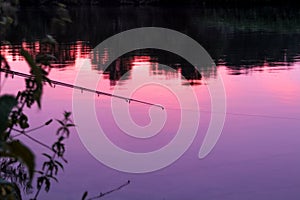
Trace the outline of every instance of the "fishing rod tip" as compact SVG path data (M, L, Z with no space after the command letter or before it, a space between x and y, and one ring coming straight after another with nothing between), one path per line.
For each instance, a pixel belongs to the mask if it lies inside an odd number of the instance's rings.
M161 104L157 104L154 106L161 108L163 111L165 109L164 106L160 105Z

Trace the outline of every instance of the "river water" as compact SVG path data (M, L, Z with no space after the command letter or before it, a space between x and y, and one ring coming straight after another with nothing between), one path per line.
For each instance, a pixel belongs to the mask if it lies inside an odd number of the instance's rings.
M13 70L25 73L29 72L27 64L19 53L22 46L34 55L40 52L40 41L47 33L55 37L58 43L55 53L57 60L54 64L49 77L54 80L82 86L94 86L97 90L162 105L164 110L156 107L109 97L58 86L54 88L45 85L41 110L35 107L29 111L31 127L36 127L51 118L60 118L65 110L74 112L74 121L78 126L72 130L66 145L68 162L63 173L59 173L59 183L52 183L50 193L42 192L41 199L80 199L84 191L89 191L89 195L93 196L117 187L130 180L131 184L103 198L112 200L165 199L177 200L184 199L228 200L245 199L300 199L300 174L299 176L300 128L300 24L295 17L277 13L273 9L259 10L201 9L193 8L181 9L177 8L133 7L112 8L85 7L70 9L70 14L73 22L55 29L50 24L49 14L35 9L26 9L19 13L18 25L7 33L7 38L12 44L1 44L1 54L5 55ZM171 29L187 35L202 45L216 64L198 71L186 59L167 51L152 49L144 49L128 52L116 60L112 54L113 49L105 48L101 51L91 51L105 39L123 31L142 27L159 27ZM202 159L197 156L211 125L215 118L221 120L225 117L220 137L208 155ZM171 159L174 154L159 154L154 158L150 157L127 159L128 152L145 155L149 152L161 152L164 147L169 145L176 141L174 151L184 149L179 158L160 169L153 171L151 167ZM17 76L5 79L2 73L1 78L1 94L8 93L16 94L17 90L24 85L24 80ZM36 138L50 145L53 140L55 125L30 133ZM99 138L102 132L109 141L125 151L119 154L112 151L107 143ZM21 138L38 153L47 150L25 138ZM222 105L226 103L226 109L214 109L216 103ZM222 89L213 84L222 78ZM179 141L176 136L179 132L184 135ZM147 173L133 173L146 168ZM94 109L92 113L85 110L90 108ZM109 64L108 68L104 68L104 64ZM213 95L216 90L220 95Z

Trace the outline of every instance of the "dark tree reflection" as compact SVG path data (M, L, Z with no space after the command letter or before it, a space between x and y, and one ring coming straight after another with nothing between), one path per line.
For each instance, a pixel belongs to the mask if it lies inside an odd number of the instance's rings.
M20 47L27 48L33 55L37 55L42 51L41 46L37 39L43 38L48 34L56 38L58 44L53 53L57 59L54 67L63 68L68 65L75 63L76 59L87 57L92 49L108 37L125 30L139 27L152 26L170 28L186 34L199 42L208 52L218 65L225 65L231 73L236 75L266 67L286 66L287 70L299 58L300 48L300 17L298 12L285 9L274 8L224 9L216 8L198 9L142 7L137 8L133 7L102 8L98 6L74 8L69 8L67 13L64 7L55 6L50 8L37 10L32 8L24 9L18 14L18 24L5 32L4 38L10 41L12 45L1 44L1 52L11 55L13 61L20 59ZM163 51L143 50L129 53L114 61L110 60L109 51L103 53L95 52L90 57L93 69L107 73L113 86L119 78L131 78L127 73L131 68L131 63L134 55L143 55L152 57L150 62L165 64L180 72L187 80L201 80L203 73L207 73L212 76L216 73L213 69L209 72L198 72L188 63L178 56ZM70 16L73 23L69 23L66 17L64 21L58 23L58 27L53 27L53 19L62 17L61 16ZM105 71L102 65L107 62L113 62ZM56 28L65 30L55 31ZM161 71L156 73L166 73Z

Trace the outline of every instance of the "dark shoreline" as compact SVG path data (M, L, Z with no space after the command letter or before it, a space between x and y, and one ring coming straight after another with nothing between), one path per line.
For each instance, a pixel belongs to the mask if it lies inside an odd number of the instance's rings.
M267 7L287 9L299 9L300 5L297 1L289 0L282 1L262 0L248 0L244 1L238 0L90 0L86 1L82 0L65 0L59 1L43 0L45 1L37 0L39 1L33 0L20 0L21 6L34 6L49 5L59 3L65 4L67 6L71 6L94 5L98 5L107 7L116 6L143 6L166 7L185 7L211 8L258 8Z

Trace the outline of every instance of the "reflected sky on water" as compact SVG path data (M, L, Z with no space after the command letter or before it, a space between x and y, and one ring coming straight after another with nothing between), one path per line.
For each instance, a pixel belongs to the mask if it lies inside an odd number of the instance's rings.
M209 10L205 12L196 9L179 11L174 9L166 10L146 8L138 10L93 8L87 12L84 8L71 10L74 24L67 28L64 34L56 36L58 44L54 54L57 58L50 73L50 79L73 84L82 63L88 63L83 70L84 77L88 79L96 75L100 77L97 89L105 92L127 94L132 87L141 81L151 81L161 83L140 87L132 93L131 97L160 104L165 107L166 119L164 126L158 134L146 140L134 138L124 133L115 122L111 107L112 99L104 96L95 97L94 105L99 123L106 133L108 138L121 148L135 152L147 152L161 148L175 137L180 121L180 114L183 109L189 112L196 112L192 107L180 107L180 101L175 94L181 94L188 102L187 88L192 88L196 96L200 109L200 119L197 135L191 146L180 159L171 165L159 171L143 174L124 173L108 168L92 157L80 140L77 132L73 130L67 145L67 158L69 162L64 172L59 176L60 182L52 185L52 189L49 194L42 194L44 199L79 199L85 190L94 195L109 190L131 179L131 184L125 188L106 197L111 200L124 199L136 200L141 199L211 199L293 199L298 200L300 196L299 190L300 184L299 172L300 164L299 155L300 87L299 36L297 21L287 21L296 28L292 29L289 25L284 26L284 20L278 16L276 24L268 23L273 20L262 16L254 20L255 11L247 13L229 12L217 10ZM110 60L109 51L90 53L97 44L108 37L121 31L142 26L160 26L174 29L189 35L200 43L216 62L216 68L203 72L195 71L192 65L181 57L165 51L147 49L130 52L114 61ZM218 74L223 78L227 99L227 115L221 138L209 156L202 160L198 160L198 152L209 125L211 114L211 101L207 81L201 73L209 73L208 79L214 79ZM38 39L51 32L49 28L43 24L42 18L33 18L37 23L35 28L22 25L22 20L26 22L26 16L41 15L38 11L21 13L20 25L15 29L23 31L19 37L7 36L11 43L1 45L1 54L5 55L13 70L28 73L28 67L19 53L22 46L35 56L42 50ZM59 118L64 110L72 110L72 89L60 87L51 88L47 85L43 97L42 111L35 108L29 111L31 118L30 124L33 128L46 121L51 117ZM133 102L129 104L124 101L117 105L128 107L133 121L140 126L146 126L152 123L149 114L150 107ZM17 77L4 79L2 73L1 80L1 93L11 93L24 84L24 79ZM53 128L45 127L41 133L31 133L43 141L52 141ZM38 152L46 151L41 147L33 144L33 148ZM101 64L112 62L108 69L102 69ZM83 92L81 98L84 100L91 97ZM24 138L27 143L32 143Z

